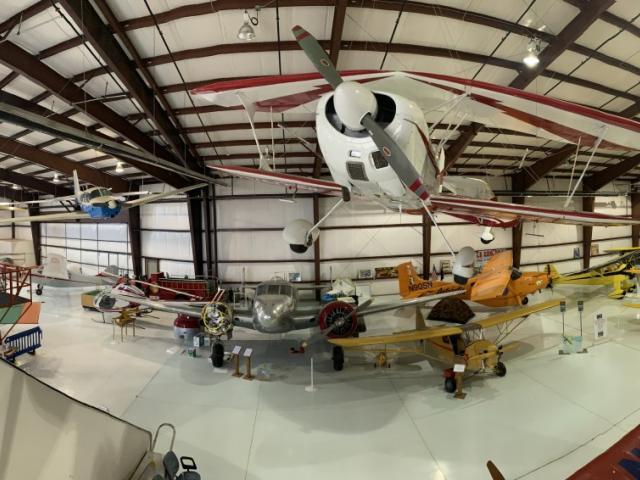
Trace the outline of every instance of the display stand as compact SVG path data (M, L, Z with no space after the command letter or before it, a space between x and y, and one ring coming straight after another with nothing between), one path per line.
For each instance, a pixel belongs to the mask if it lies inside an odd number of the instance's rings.
M236 346L233 348L232 355L235 367L234 374L233 372L232 376L237 377L241 377L242 375L240 371L240 353L242 349L242 347L240 346Z
M465 361L463 357L457 356L454 360L454 365L453 370L455 375L456 389L454 396L454 398L459 399L463 399L466 397L466 393L463 392L463 377L466 366Z
M312 355L310 363L310 385L309 385L305 387L305 391L308 392L312 393L316 391L317 391L317 389L314 384L314 359Z
M246 371L243 377L242 378L246 380L253 380L255 377L252 375L251 370L251 360L252 350L251 348L247 348L246 350L245 348L244 356L246 360Z
M582 346L583 342L583 318L584 302L580 299L577 304L579 314L580 334L571 338L566 336L565 329L565 322L566 302L564 301L560 302L560 309L562 317L562 337L561 335L562 346L558 352L561 355L569 355L573 353L588 353L588 350Z

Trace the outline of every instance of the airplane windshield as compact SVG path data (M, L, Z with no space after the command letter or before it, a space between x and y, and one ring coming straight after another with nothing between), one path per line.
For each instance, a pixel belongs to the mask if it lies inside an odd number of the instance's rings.
M284 284L262 284L257 287L256 292L256 296L265 295L282 295L293 296L293 289L290 285Z
M99 197L101 197L110 196L111 194L109 190L101 188L99 188L89 192L89 198L92 199Z

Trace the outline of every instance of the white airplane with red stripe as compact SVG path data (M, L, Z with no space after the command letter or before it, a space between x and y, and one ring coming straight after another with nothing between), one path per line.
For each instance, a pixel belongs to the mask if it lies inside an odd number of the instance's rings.
M444 150L432 145L424 110L456 110L474 121L568 143L616 150L640 150L640 123L586 107L516 89L442 75L411 72L357 71L338 73L324 50L308 32L298 26L292 29L296 39L319 73L289 75L219 82L192 91L221 106L244 106L253 130L252 116L255 111L278 112L307 110L315 105L318 143L334 182L273 171L261 163L261 168L210 166L215 170L229 175L280 184L296 191L301 190L342 197L315 226L305 220L295 220L282 233L294 252L303 253L317 238L320 224L344 202L354 195L394 209L422 215L426 211L436 223L432 212L442 212L485 227L480 239L486 244L493 240L492 227L509 228L526 221L597 226L614 226L640 224L640 220L591 212L549 209L499 202L486 182L473 178L446 176Z

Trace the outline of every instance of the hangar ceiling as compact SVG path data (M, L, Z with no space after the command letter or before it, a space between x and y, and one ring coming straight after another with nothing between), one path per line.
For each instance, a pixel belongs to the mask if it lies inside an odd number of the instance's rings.
M504 3L484 0L436 0L429 2L395 0L273 0L256 10L256 3L243 0L59 0L12 0L0 11L0 100L50 118L136 147L187 168L204 173L208 163L254 166L258 157L243 111L212 106L187 91L216 80L308 72L312 68L292 37L290 27L300 23L320 40L340 69L379 69L435 72L511 86L575 102L631 118L640 114L640 27L636 26L640 6L634 0L512 0ZM166 170L129 159L119 159L81 145L5 122L0 125L0 182L6 186L19 185L27 192L66 194L70 171L77 167L83 180L122 189L129 182L161 181L175 185L185 180ZM467 123L446 142L449 173L483 176L514 176L514 183L528 189L537 178L570 176L576 148L491 126ZM303 145L300 138L315 144L314 112L274 115L257 113L257 133L265 145L274 145L278 165L289 172L322 175L329 173L313 152ZM635 152L597 151L587 174L586 186L595 190L615 179L634 182L640 178L640 156ZM255 39L249 42L237 39L245 8L258 22ZM540 41L539 65L531 69L521 62L533 38ZM582 147L577 164L585 164L591 152ZM448 124L438 125L435 137L446 135ZM271 129L272 124L283 124L286 128Z

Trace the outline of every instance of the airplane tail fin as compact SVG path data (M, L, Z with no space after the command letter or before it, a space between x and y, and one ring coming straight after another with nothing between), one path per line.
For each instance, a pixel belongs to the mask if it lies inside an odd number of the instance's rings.
M400 294L404 299L410 296L412 292L411 285L415 285L423 281L418 275L415 268L411 262L406 262L401 264L397 267L398 273L398 277L400 290Z
M545 273L547 273L552 280L557 278L560 276L558 271L556 267L552 264L548 264L545 268Z
M80 200L80 196L81 192L80 187L79 178L76 170L74 168L73 173L74 194L75 196L77 201L79 202Z

